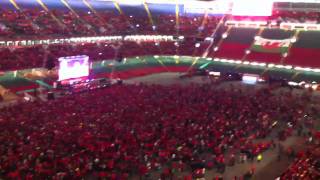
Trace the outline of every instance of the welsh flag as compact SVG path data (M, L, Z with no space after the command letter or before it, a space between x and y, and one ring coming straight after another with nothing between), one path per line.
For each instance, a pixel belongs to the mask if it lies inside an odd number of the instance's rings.
M271 53L286 53L291 43L291 39L276 40L272 39L267 39L257 36L254 43L251 47L252 52L253 51Z

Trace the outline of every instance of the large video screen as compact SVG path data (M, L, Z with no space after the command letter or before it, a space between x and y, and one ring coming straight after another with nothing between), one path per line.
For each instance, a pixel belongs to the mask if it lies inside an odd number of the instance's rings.
M78 78L88 76L89 74L89 57L85 55L80 55L82 56L75 56L63 57L59 58L59 81L70 79Z
M274 0L234 0L233 2L232 11L232 15L235 16L270 16L272 15L273 5Z

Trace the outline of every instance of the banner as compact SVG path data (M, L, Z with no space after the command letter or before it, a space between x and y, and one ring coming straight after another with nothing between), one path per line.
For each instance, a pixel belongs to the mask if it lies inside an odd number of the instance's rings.
M257 36L255 39L255 41L251 48L252 51L262 52L271 53L286 53L291 43L291 37L290 39L276 40L271 39L267 39Z

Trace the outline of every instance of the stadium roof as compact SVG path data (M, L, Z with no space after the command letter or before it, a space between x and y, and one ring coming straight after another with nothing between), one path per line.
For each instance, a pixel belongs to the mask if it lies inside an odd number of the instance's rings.
M177 4L175 3L183 4L187 2L190 3L188 2L206 1L231 1L229 2L236 1L246 1L244 0L95 0L98 1L116 1L120 3L140 3L145 2L149 3L162 4ZM270 0L268 1L277 2L281 2L306 3L320 3L320 0ZM266 1L268 0L263 0ZM256 0L258 1L260 0Z

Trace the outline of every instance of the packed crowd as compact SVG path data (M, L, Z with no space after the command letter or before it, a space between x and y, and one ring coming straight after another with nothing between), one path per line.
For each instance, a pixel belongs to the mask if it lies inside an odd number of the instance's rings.
M220 18L211 16L194 16L180 15L178 26L174 15L153 14L153 25L149 20L145 12L141 12L134 15L126 14L118 14L114 12L100 11L97 13L85 11L76 11L76 14L70 11L58 10L52 10L48 12L40 9L34 9L24 9L19 11L6 9L0 9L0 37L11 39L17 39L21 38L34 39L44 38L86 36L106 35L149 34L174 35L178 36L182 35L186 38L181 42L159 42L161 43L143 42L100 43L94 44L70 44L42 46L36 46L24 48L20 47L0 48L0 71L17 70L29 68L45 67L49 57L55 64L58 57L84 54L88 55L93 60L100 60L113 59L117 53L115 49L121 44L121 49L124 57L128 57L146 55L179 55L202 56L209 45L210 41L203 41L205 37L210 36L215 29ZM271 19L290 17L290 13L282 12L275 12ZM315 19L318 19L318 14L315 13L307 17ZM243 19L247 17L231 17ZM295 15L292 19L297 19ZM212 53L208 55L213 57Z
M302 12L290 11L275 11L271 19L275 19L278 20L282 22L301 23L314 24L319 24L320 22L320 13L318 12L308 12L300 11Z
M18 49L6 48L0 49L0 70L3 71L16 70L30 68L42 67L45 60L44 57L45 51L40 47L32 47L28 48L24 48Z
M75 15L72 11L54 10L48 12L36 8L34 9L26 9L17 11L6 9L0 9L0 36L4 39L16 39L23 38L32 39L62 37L72 37L85 36L108 35L145 34L178 35L184 35L189 38L187 43L181 44L167 42L153 43L138 43L125 42L121 48L126 55L125 57L144 55L165 54L173 54L192 55L196 53L200 54L200 52L194 52L195 43L197 43L197 38L204 37L212 33L219 19L214 17L190 16L180 16L179 21L179 25L176 24L175 16L171 15L163 15L155 14L153 17L153 26L145 14L129 15L124 14L120 15L112 12L100 11L96 13L84 11L77 11ZM56 61L58 57L84 54L89 55L91 59L96 60L113 59L115 52L115 48L119 45L112 43L105 44L100 43L96 44L71 44L27 47L27 48L18 47L0 48L0 71L15 70L29 68L44 67L48 58L52 58Z
M181 15L178 27L174 15L165 15L153 14L153 25L149 20L146 13L137 13L138 15L121 14L105 11L97 11L97 13L85 11L76 11L76 14L70 11L56 10L46 11L35 8L33 9L25 9L21 11L4 9L0 10L0 36L8 38L35 37L33 38L49 37L92 36L99 35L114 35L137 34L160 34L164 35L169 34L171 35L176 34L195 36L198 34L205 36L211 33L218 22L219 18L209 16L205 18L202 16L191 16Z
M92 44L94 43L72 44L67 44L43 46L42 45L24 48L6 48L0 49L0 71L4 71L24 69L31 68L46 67L46 63L51 60L56 64L57 64L59 56L60 57L82 55L87 55L90 57L90 61L107 60L115 59L117 54L121 54L125 57L133 57L147 55L188 55L201 56L210 43L204 42L199 43L199 48L194 47L197 42L196 38L187 38L189 39L185 42L128 42L130 41L110 43L111 42Z
M281 22L290 23L298 23L315 24L319 24L320 22L320 13L318 12L292 11L281 11L277 10L279 11L273 11L273 12L272 16L267 17L265 16L258 17L250 16L239 16L229 17L230 20L236 20L255 21L259 21L259 20L263 21L267 21L277 23L283 23Z
M284 172L280 178L281 179L319 179L320 177L320 151L319 147L314 147L309 149L305 152L302 152L298 154L296 159L294 163L292 163L288 169Z
M234 163L236 154L246 158L252 159L271 147L272 142L265 139L272 130L275 120L289 122L295 127L304 113L305 101L289 94L279 97L267 89L252 92L252 96L238 89L228 91L215 89L212 85L190 85L186 87L176 86L117 85L113 87L73 95L48 102L37 102L6 107L0 111L0 174L0 179L78 179L82 177L117 179L127 179L131 177L147 177L158 173L162 179L167 179L181 172L192 172L196 166L223 172L226 166ZM56 64L58 57L86 54L93 60L114 59L119 52L123 57L130 57L148 55L186 55L201 56L209 44L197 39L212 34L220 18L193 16L180 16L178 27L174 15L153 15L154 24L145 16L122 15L109 12L91 12L79 11L75 14L69 11L53 10L49 12L37 9L25 9L20 11L0 10L0 36L6 39L111 35L142 34L183 35L187 38L182 42L128 42L85 44L72 44L41 46L22 48L0 48L0 71L13 70L46 66L49 60ZM319 167L318 156L304 153L281 177L285 179L293 179L297 177L319 177L315 168ZM281 13L272 20L287 21L296 20L297 14ZM318 23L320 16L316 13L298 21ZM293 129L283 129L280 139ZM255 139L263 139L263 143L256 143ZM195 171L198 176L202 172Z
M274 120L280 120L285 123L290 122L295 127L299 118L303 115L306 102L298 97L294 97L289 93L279 96L272 93L270 89L255 90L249 92L234 88L230 90L218 89L209 84L184 86L176 85L167 86L138 84L140 85L116 85L109 88L75 94L47 102L35 102L6 107L0 111L0 178L9 179L77 179L83 177L119 179L127 179L131 177L154 177L157 173L163 179L167 179L180 172L190 172L199 166L223 172L226 166L240 150L251 158L269 148L270 140L264 139L273 129ZM256 144L255 139L260 139L264 142Z

